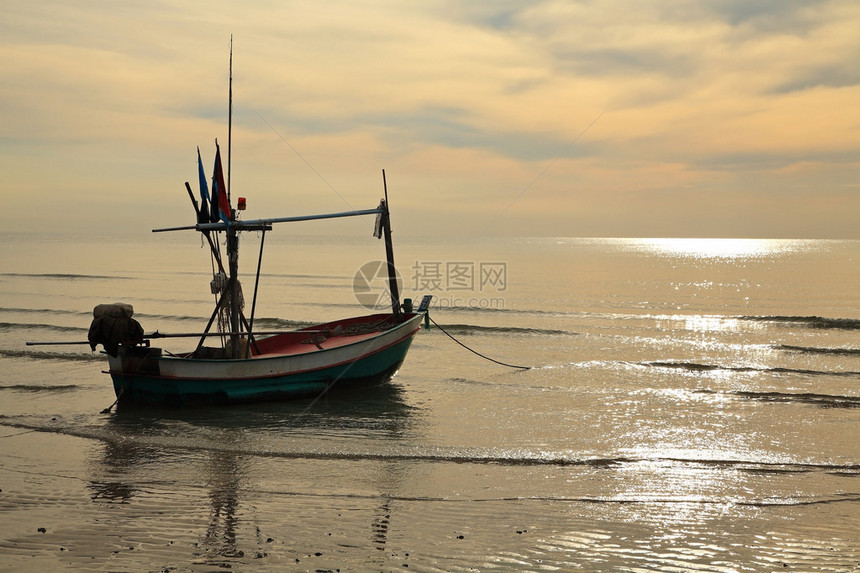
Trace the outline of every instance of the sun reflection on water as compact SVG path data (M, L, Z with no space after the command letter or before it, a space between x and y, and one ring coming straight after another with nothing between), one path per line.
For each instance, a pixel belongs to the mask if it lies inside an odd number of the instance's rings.
M711 259L715 258L732 259L759 257L777 253L794 248L793 241L769 239L688 238L650 238L636 240L636 244L641 250L664 256L701 259Z
M696 315L686 316L676 315L671 318L679 321L683 321L685 330L692 332L736 332L741 329L740 320L736 317L732 317L701 315Z

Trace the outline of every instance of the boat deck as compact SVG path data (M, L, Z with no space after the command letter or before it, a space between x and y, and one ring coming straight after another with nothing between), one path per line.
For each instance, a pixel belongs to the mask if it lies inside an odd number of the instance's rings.
M257 341L256 350L252 344L252 358L261 358L273 355L295 355L318 351L331 349L356 343L375 336L382 332L389 330L393 325L391 314L374 315L322 324L291 332L277 335Z
M374 337L391 330L396 326L390 313L384 313L352 318L316 325L293 331L257 339L250 346L250 355L245 358L259 359L310 354L355 344ZM187 359L222 360L228 357L224 348L201 347L194 352L172 356L176 358ZM241 345L243 354L247 345L247 339L242 336ZM414 318L417 313L406 313L403 318L407 320Z

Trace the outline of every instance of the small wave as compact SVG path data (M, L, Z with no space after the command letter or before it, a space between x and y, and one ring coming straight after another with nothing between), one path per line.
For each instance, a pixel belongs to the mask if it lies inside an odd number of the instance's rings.
M42 323L30 323L0 322L0 328L6 327L10 329L19 328L41 328L68 331L86 331L93 317L92 309L82 310L59 309L53 308L28 308L0 307L0 313L32 314L37 315L60 315L80 317L82 327L66 326L60 326ZM200 316L153 314L135 312L135 318L141 320L160 320L205 322L206 317ZM150 299L161 301L163 299Z
M729 468L747 472L804 473L814 472L847 475L860 475L860 464L842 464L793 461L768 461L725 459L695 459L668 457L630 457L622 455L607 457L578 456L566 452L518 449L514 450L489 449L415 448L399 448L393 451L290 450L255 449L240 445L233 446L217 441L186 440L184 436L149 435L120 432L101 426L80 426L55 418L40 420L36 418L0 415L0 425L16 428L55 433L128 445L131 440L147 446L176 451L210 451L270 458L327 460L363 460L408 461L433 463L484 464L511 466L562 466L612 470L638 464L668 464L692 468L717 469Z
M577 334L564 330L518 327L494 326L489 326L462 324L441 324L440 326L450 333L458 335L487 334L510 334L533 335L566 336L574 336Z
M703 394L720 394L737 397L768 402L788 402L801 403L821 406L827 408L860 408L860 397L851 396L810 393L759 392L749 391L732 391L724 392L705 389L698 389L694 393Z
M749 321L798 324L812 328L827 329L833 329L856 330L860 329L860 319L838 318L830 318L815 316L741 316L737 319Z
M37 329L58 332L88 332L88 324L87 328L72 326L65 326L42 323L29 323L7 322L0 322L0 331L29 330Z
M288 319L267 317L262 317L254 319L254 330L293 330L313 326L318 323L311 322L290 320Z
M431 303L430 310L438 312L473 312L482 313L505 314L539 315L548 316L577 316L583 313L551 310L525 309L511 308L504 307L500 308L486 307L480 307L465 305L440 306L436 304ZM434 302L438 299L434 297Z
M44 351L16 350L0 349L0 357L39 360L81 361L103 361L104 357L99 353L94 352L78 353L67 353ZM87 345L80 345L84 347Z
M738 501L737 505L743 506L762 507L785 506L797 506L826 505L844 502L851 502L855 503L860 501L860 496L853 494L837 494L831 497L817 498L795 498L791 497L785 498L770 498L761 500L747 501Z
M49 392L66 392L78 389L80 386L72 384L73 385L43 385L21 384L14 384L12 385L0 385L0 390L8 390L34 393Z
M651 496L633 497L582 497L546 496L539 498L528 498L550 501L559 501L613 505L657 504L700 505L724 505L728 502L738 506L765 508L779 506L792 506L825 505L846 502L855 502L860 501L860 495L852 494L846 494L819 498L807 497L778 497L748 500L738 499L710 498L681 496L675 497L655 497Z
M754 392L748 391L735 391L730 394L744 398L768 402L790 402L816 405L828 408L860 408L860 397L809 393Z
M721 366L684 362L660 361L653 361L651 362L640 362L638 365L661 368L671 368L692 371L711 371L725 369L725 367L719 367ZM728 368L734 370L737 368Z
M134 280L130 277L120 276L92 275L67 273L2 273L1 276L12 277L34 278L63 280Z
M135 312L134 317L141 321L164 321L187 322L204 322L208 319L202 316L180 315L144 313Z
M46 313L51 314L76 315L85 316L92 316L90 311L82 312L82 311L66 309L44 308L41 309L35 308L0 307L0 312L27 313L42 314Z
M350 277L339 275L307 274L283 273L266 273L267 277L275 278L296 279L327 279L345 281L352 281L354 277Z
M697 506L715 505L724 506L728 504L750 507L798 506L834 504L844 502L860 502L860 494L838 494L822 497L796 497L752 499L711 498L683 496L667 497L643 496L573 496L561 494L557 495L537 495L462 497L393 494L385 496L388 501L450 503L501 502L527 502L531 501L548 502L578 503L600 505L635 505L640 504L651 505L655 504L666 505ZM273 497L301 495L305 497L330 499L334 498L353 499L379 499L375 494L327 492L323 493L302 491L301 493L295 491L279 489L261 489L257 492Z
M732 366L704 364L680 361L652 361L650 362L639 362L638 365L649 367L677 369L693 372L728 371L728 372L755 373L779 373L796 374L812 376L842 376L853 377L860 376L860 372L846 371L823 371L817 370L776 367Z
M860 349L852 348L827 348L811 347L787 345L775 345L773 348L790 352L810 354L832 355L849 356L860 356Z
M734 459L697 459L666 457L637 460L643 462L651 462L679 464L689 467L716 468L728 468L751 473L782 473L786 474L803 473L818 473L860 475L860 464L844 464L778 461L771 462L761 461L750 461Z
M449 383L450 382L458 384L488 387L499 389L502 388L514 388L520 390L538 390L555 389L541 386L537 386L530 384L525 385L521 384L508 382L488 381L458 377L448 378Z

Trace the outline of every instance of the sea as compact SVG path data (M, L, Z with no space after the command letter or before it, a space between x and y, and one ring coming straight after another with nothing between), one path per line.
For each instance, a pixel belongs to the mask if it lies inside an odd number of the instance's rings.
M201 332L213 309L211 249L193 232L66 235L4 232L0 238L0 571L35 571L858 571L860 562L860 240L402 237L395 227L395 252L403 296L418 302L430 293L430 327L417 333L405 362L390 383L359 390L341 389L300 401L182 409L111 407L115 399L104 355L85 344L94 305L129 302L146 333ZM245 308L259 330L281 330L367 313L389 301L379 269L385 248L360 224L353 235L333 226L313 235L300 227L242 234L240 266ZM152 342L173 353L192 347L196 338L171 338Z

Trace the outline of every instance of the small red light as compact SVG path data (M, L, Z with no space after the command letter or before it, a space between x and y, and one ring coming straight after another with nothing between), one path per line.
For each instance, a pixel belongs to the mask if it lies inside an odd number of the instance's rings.
M238 200L238 210L243 211L246 209L246 198L244 197L239 197Z

